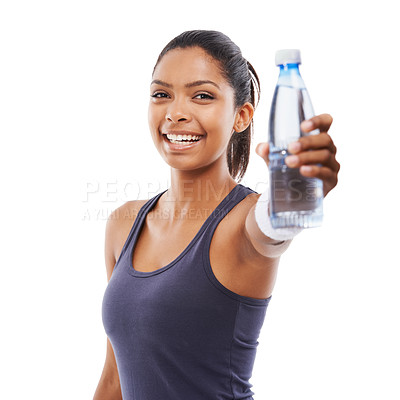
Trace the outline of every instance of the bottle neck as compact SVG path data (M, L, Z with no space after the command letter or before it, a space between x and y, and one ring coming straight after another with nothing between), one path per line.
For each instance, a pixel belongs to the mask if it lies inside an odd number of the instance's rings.
M305 86L299 70L299 64L291 63L289 64L279 65L280 69L280 72L278 80L278 85L292 87L300 89L305 89Z

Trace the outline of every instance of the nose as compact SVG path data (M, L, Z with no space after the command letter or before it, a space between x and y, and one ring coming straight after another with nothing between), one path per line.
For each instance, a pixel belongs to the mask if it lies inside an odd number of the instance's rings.
M180 122L189 121L190 119L190 115L188 111L182 101L178 101L177 99L170 103L170 104L167 110L166 115L165 117L168 122L176 123Z

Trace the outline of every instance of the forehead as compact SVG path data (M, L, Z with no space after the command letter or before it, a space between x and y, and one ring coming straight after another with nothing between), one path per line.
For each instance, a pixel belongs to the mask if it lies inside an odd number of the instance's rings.
M219 62L201 48L197 47L180 49L180 48L171 50L165 54L157 66L154 71L153 78L162 80L169 83L178 82L185 83L200 80L211 80L222 86L229 86L224 76L222 75Z

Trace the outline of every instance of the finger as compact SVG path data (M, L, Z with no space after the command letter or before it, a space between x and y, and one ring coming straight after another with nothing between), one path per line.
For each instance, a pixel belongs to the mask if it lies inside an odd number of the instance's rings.
M298 139L298 141L290 143L288 148L289 152L293 154L297 154L303 151L318 149L324 149L324 148L328 149L331 153L336 154L337 149L332 140L329 134L325 133L319 133L321 134L305 136Z
M304 165L317 164L330 168L333 172L338 172L340 167L338 162L336 161L335 156L331 151L325 148L325 149L310 151L303 152L296 155L290 155L285 158L286 165L292 168L296 168L300 167Z
M265 162L269 165L269 143L267 142L262 142L257 145L255 150L258 155L263 158Z
M309 165L300 167L300 172L303 176L313 178L320 178L323 182L323 190L325 195L337 185L338 179L338 174L333 171L330 168L313 165Z
M312 165L305 165L300 167L300 173L305 176L310 177L315 177L323 180L326 179L333 179L335 175L334 171L333 171L329 168L324 166Z
M327 132L332 124L333 120L332 116L329 114L322 114L313 117L308 120L302 122L301 125L301 130L305 133L311 132L313 130L318 129L322 132Z

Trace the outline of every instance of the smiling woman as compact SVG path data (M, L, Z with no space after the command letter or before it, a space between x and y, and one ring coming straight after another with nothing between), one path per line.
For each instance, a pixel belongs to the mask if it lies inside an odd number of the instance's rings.
M157 400L252 399L251 378L259 336L274 285L280 256L289 245L290 240L278 241L263 234L253 217L260 194L238 183L247 169L256 93L259 88L258 76L237 47L226 35L216 31L188 31L172 40L161 53L154 68L150 91L148 122L154 145L171 170L171 187L148 200L127 202L110 216L106 230L106 263L109 282L104 295L102 310L104 328L108 336L106 362L94 399ZM319 116L312 120L311 129L319 128L322 133L302 147L300 142L299 157L316 149L334 149L326 133L330 124L330 116ZM314 162L333 172L326 181L329 191L336 183L331 177L337 177L337 161L320 159L315 150ZM268 161L268 147L264 145L258 154Z

